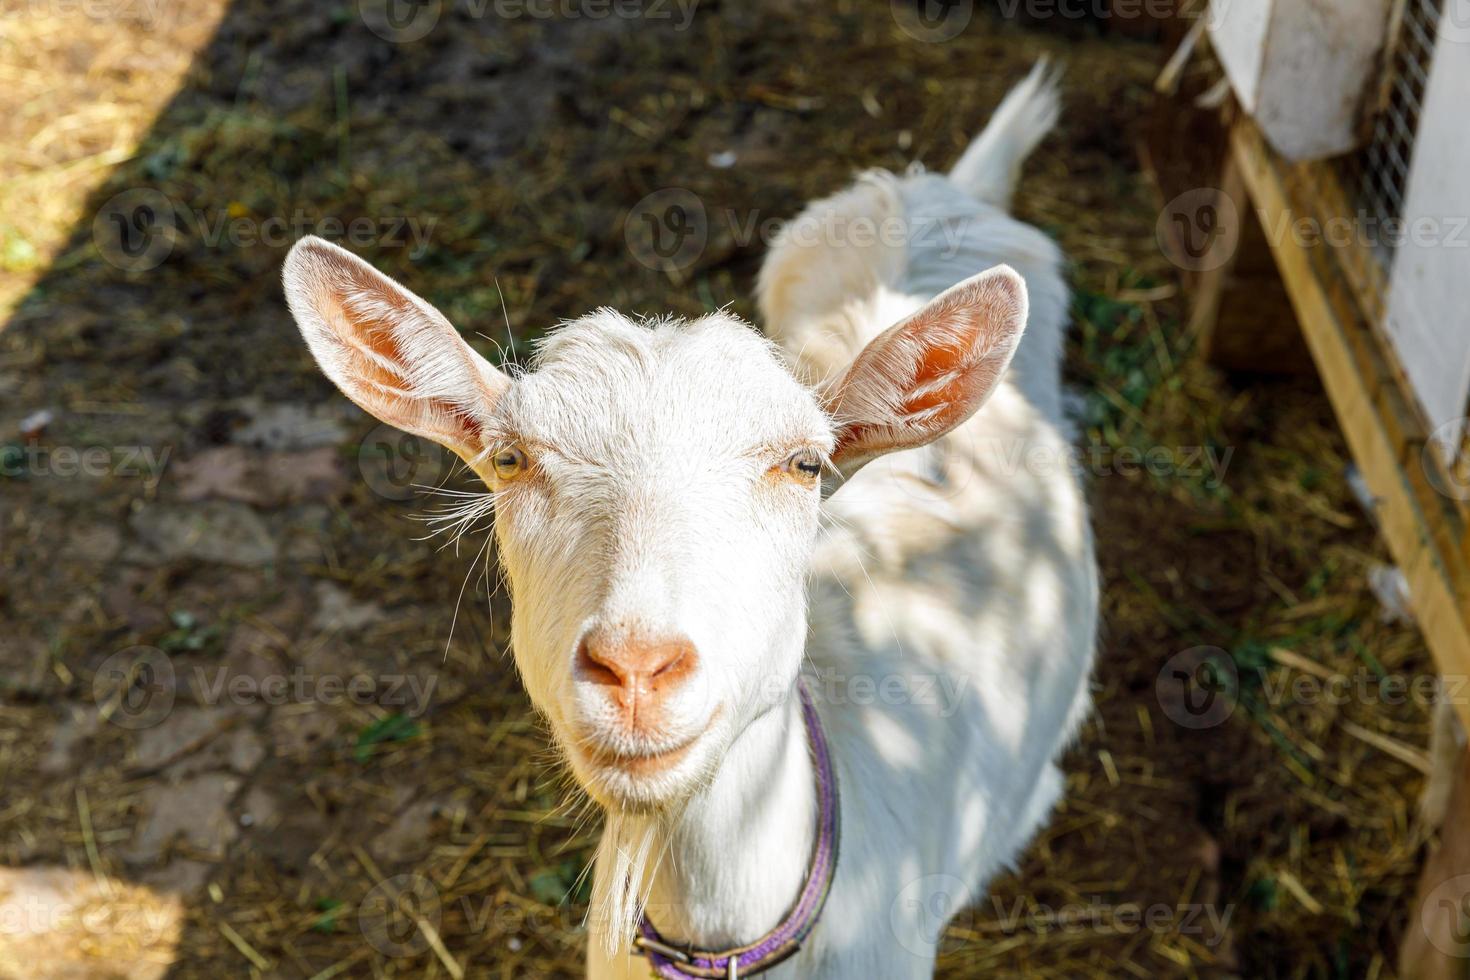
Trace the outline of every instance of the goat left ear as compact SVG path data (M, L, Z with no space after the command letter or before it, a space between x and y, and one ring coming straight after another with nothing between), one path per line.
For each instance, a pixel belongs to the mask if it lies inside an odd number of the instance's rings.
M845 480L872 459L887 453L926 445L962 424L978 410L997 385L1016 350L1026 322L1028 306L1024 280L1008 266L999 265L951 287L920 310L874 338L824 393L825 408L838 425L833 463Z
M473 350L434 307L354 255L317 237L307 236L293 246L284 263L283 279L288 305L314 357L325 374L357 405L386 423L445 445L479 471L485 446L483 424L498 398L510 387L510 379Z

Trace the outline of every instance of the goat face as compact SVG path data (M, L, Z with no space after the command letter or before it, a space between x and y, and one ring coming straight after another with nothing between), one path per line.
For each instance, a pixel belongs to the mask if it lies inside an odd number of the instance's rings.
M993 389L1015 350L1027 315L1024 283L1002 266L953 287L867 343L819 395L794 380L769 343L734 317L718 313L689 323L638 324L605 309L562 327L540 346L534 370L513 380L481 358L434 308L354 256L319 239L306 238L294 246L283 269L288 303L320 367L359 406L394 426L439 442L459 454L492 489L501 559L513 594L512 642L523 679L582 785L603 804L636 808L669 807L699 787L749 722L789 697L806 639L803 583L819 523L823 465L846 477L879 454L926 444L968 419Z
M547 716L579 780L601 801L630 805L662 803L685 793L710 771L730 741L756 714L776 703L795 677L805 639L803 581L819 520L820 472L833 443L832 427L811 392L793 379L764 340L739 321L719 313L688 324L639 325L605 310L564 327L541 346L535 371L516 380L494 409L490 470L496 497L496 532L513 599L513 647L531 697Z

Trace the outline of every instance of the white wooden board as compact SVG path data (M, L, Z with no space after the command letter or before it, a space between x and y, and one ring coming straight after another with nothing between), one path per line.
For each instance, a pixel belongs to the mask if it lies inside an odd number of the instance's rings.
M1449 459L1460 440L1466 415L1470 410L1470 124L1470 45L1440 40L1435 49L1411 163L1403 216L1405 223L1392 268L1385 330L1437 437L1445 445Z
M1342 153L1356 147L1361 134L1358 123L1365 92L1374 79L1386 37L1392 0L1212 0L1208 15L1211 40L1242 106L1249 112L1275 150L1290 160L1312 160Z

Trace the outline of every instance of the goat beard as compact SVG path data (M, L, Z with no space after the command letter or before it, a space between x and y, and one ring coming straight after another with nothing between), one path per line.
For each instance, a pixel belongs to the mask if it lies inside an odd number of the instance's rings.
M666 822L668 814L608 807L596 859L590 915L603 924L603 947L609 956L615 956L629 943L636 932L646 908L653 875L669 839Z

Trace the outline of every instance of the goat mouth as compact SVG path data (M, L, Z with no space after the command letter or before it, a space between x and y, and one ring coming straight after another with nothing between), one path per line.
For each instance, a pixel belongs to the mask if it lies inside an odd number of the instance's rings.
M671 748L653 752L637 753L620 753L609 749L585 745L578 748L581 754L598 769L614 770L623 775L636 778L661 774L677 766L704 737L713 726L720 713L717 709L703 729Z

